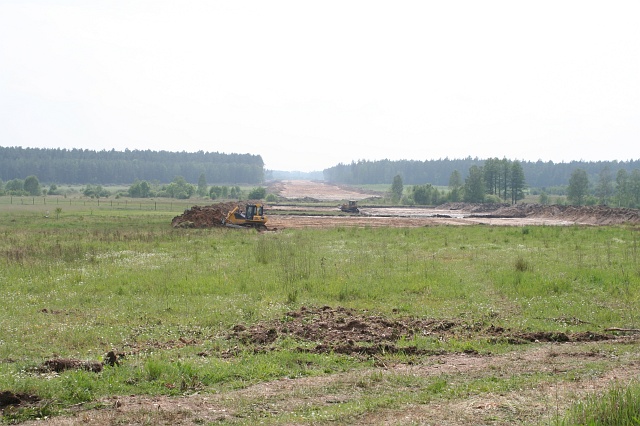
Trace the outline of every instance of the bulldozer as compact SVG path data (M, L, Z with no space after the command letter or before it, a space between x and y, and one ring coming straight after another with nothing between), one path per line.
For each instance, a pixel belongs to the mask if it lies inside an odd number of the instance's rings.
M348 204L343 204L340 206L340 210L344 212L358 214L360 211L357 206L357 202L353 200L348 201Z
M245 212L242 212L237 205L233 210L229 211L226 217L222 221L223 225L231 227L245 227L265 230L267 219L264 213L264 205L257 203L255 204L247 204L245 207Z

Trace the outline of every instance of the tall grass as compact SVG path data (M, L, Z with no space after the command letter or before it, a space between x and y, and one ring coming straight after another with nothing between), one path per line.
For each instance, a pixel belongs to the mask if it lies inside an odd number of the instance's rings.
M563 426L585 425L594 426L629 426L640 425L640 384L634 383L630 385L615 385L602 395L591 395L584 401L578 402L572 406L567 417L562 423Z

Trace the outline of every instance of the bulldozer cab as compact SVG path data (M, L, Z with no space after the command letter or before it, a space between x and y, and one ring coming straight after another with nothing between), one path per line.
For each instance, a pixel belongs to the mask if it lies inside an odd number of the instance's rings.
M245 217L249 220L253 220L255 215L256 216L263 216L263 206L261 205L256 205L248 204L250 205L246 205Z

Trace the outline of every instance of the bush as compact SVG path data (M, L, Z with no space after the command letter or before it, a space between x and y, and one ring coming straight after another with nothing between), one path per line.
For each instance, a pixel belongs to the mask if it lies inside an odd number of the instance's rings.
M532 268L529 262L525 259L520 256L516 259L515 264L515 269L520 272L525 272L531 270Z
M97 185L95 186L88 184L83 191L83 194L88 197L94 198L109 197L111 194L108 190L104 189L101 185Z
M196 191L195 185L189 184L182 176L178 176L168 185L164 186L162 189L162 193L167 195L163 195L173 198L182 199L187 199L191 197Z
M129 187L128 192L129 196L133 198L148 198L152 196L151 185L146 181L136 181Z
M265 199L266 202L272 203L277 202L277 196L274 194L268 194Z
M41 195L42 192L39 181L37 177L33 175L31 175L26 178L24 182L24 189L28 194L32 196L36 196Z
M262 187L257 187L252 190L248 195L248 199L259 200L264 199L266 195L266 188Z
M61 193L59 189L56 184L51 184L47 192L48 195L61 195Z

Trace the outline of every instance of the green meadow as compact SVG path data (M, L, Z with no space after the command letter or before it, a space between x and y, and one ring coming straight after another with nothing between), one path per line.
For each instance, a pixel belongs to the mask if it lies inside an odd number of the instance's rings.
M418 228L336 228L261 232L231 229L172 229L169 222L185 208L164 209L108 205L50 205L46 218L42 206L1 203L0 214L0 390L38 396L40 404L6 411L3 420L8 423L67 413L68 408L82 403L99 407L102 399L116 395L183 395L195 393L223 393L282 378L321 377L362 370L362 401L332 404L321 417L309 417L313 405L282 413L257 414L247 401L236 401L237 422L251 424L258 417L267 423L346 422L406 404L426 404L434 400L453 400L565 381L608 371L605 360L579 366L566 375L514 374L495 378L442 376L428 379L398 374L391 376L375 372L379 364L428 364L429 356L395 352L367 358L330 352L322 354L298 350L301 343L281 335L266 351L258 351L229 333L239 323L246 327L284 318L286 313L305 307L343 307L387 318L423 318L457 321L471 331L442 339L420 334L396 343L440 354L470 353L489 357L528 349L544 343L524 343L473 332L493 327L516 333L605 333L607 328L636 329L640 327L640 260L638 227L536 227L442 226ZM109 350L124 354L119 366L106 366L100 374L81 370L43 373L41 366L47 359L66 358L99 362ZM584 350L637 358L639 348L633 339L612 346L605 341L587 343ZM571 423L570 413L580 409L556 411L556 421Z

